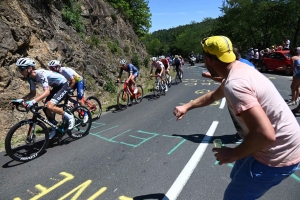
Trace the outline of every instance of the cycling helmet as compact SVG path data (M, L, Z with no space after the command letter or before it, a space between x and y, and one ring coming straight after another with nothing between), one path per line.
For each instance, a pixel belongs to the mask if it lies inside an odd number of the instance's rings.
M151 59L153 62L157 60L157 58L156 57L152 57Z
M175 55L175 58L179 58L179 56L177 55Z
M122 59L120 62L120 64L124 65L128 62L124 59Z
M36 65L34 60L30 58L21 58L17 60L16 65L20 68L25 68L23 69L30 67L35 67L35 65Z
M165 59L165 56L163 55L159 57L161 58L159 59Z
M51 71L52 70L53 71L57 69L57 67L61 67L61 65L60 61L56 60L53 60L49 61L48 65Z

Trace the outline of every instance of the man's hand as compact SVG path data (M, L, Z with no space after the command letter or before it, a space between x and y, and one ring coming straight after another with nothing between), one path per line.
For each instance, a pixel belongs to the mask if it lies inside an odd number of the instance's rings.
M184 106L176 106L173 112L173 113L177 118L177 120L181 120L183 118L187 111L187 108Z
M217 153L214 154L214 157L215 155L217 161L219 161L219 165L230 163L231 163L237 160L238 159L233 156L233 148L225 147L221 147L223 148L213 148L212 151Z
M35 104L36 102L34 99L30 101L26 101L26 103L25 103L27 108L29 108Z
M208 72L203 72L202 75L202 77L209 78L211 78L212 77L210 73Z

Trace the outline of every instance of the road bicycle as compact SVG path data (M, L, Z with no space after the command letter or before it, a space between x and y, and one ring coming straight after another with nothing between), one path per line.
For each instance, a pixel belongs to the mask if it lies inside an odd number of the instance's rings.
M179 69L178 69L176 73L175 80L175 84L180 84L178 83L182 82L183 75L183 71Z
M27 112L31 111L33 115L31 119L21 121L16 124L11 128L6 136L5 141L5 149L7 154L14 160L22 162L26 162L34 159L38 157L44 153L48 145L49 141L49 133L48 129L45 124L47 124L51 127L56 129L56 138L61 138L67 133L70 137L74 139L78 139L88 135L90 129L92 124L92 117L90 111L85 107L81 106L77 106L69 110L64 111L74 115L75 121L74 127L72 130L68 130L68 120L63 118L61 122L57 124L52 123L42 116L38 110L45 109L45 106L40 106L36 103L29 109L24 107L24 105L13 101L13 105L15 105L17 110L21 112ZM88 121L85 123L83 123L82 112L86 112L88 116Z
M91 113L93 121L98 120L100 117L102 113L102 106L100 101L97 97L93 96L89 96L86 100L83 95L82 101L83 101L86 108L88 108ZM68 94L65 100L65 103L68 103L69 110L71 108L73 108L78 105L79 105L77 100L75 100L77 96L76 96L72 93L70 94Z
M154 97L159 97L163 95L165 95L165 88L164 84L165 85L162 80L161 75L160 77L157 73L155 76L150 76L150 79L152 79L152 77L156 77L154 78L156 79L153 85L153 90L152 88L153 96Z
M115 84L122 83L124 83L123 87L124 88L120 90L117 97L117 107L122 110L127 108L129 104L129 98L131 102L134 101L135 103L139 103L142 101L143 97L143 89L141 85L137 85L137 90L138 90L136 94L134 94L134 90L127 85L130 83L124 82L115 82Z

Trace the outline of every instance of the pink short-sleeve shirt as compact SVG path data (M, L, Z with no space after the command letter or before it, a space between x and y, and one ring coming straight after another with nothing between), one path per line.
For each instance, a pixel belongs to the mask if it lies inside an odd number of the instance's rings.
M298 123L288 106L271 81L255 69L250 67L243 63L236 61L232 67L227 78L224 83L224 93L230 110L234 113L237 120L243 129L246 137L249 131L239 114L244 111L256 106L261 106L265 112L275 130L276 137L276 141L262 150L253 155L255 159L264 164L276 167L289 166L300 162L300 128Z

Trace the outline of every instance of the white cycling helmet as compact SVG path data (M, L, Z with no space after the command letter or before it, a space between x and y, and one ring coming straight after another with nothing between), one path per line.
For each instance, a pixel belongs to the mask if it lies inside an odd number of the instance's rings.
M152 57L151 59L153 62L157 60L157 58L156 57Z
M179 58L179 56L177 55L175 55L175 58Z
M50 69L51 71L52 69L52 71L57 69L57 67L61 67L61 65L60 61L56 60L52 60L50 61L49 61L48 65Z
M120 62L120 64L124 65L128 62L124 59L122 59Z
M161 58L159 59L165 59L165 56L163 55L159 57Z
M17 60L16 65L20 68L35 67L35 65L36 65L34 60L30 58L21 58Z

